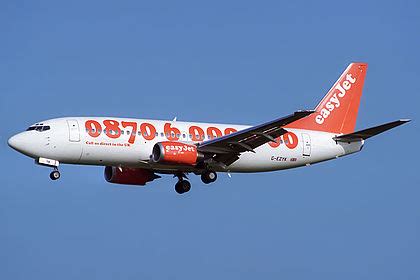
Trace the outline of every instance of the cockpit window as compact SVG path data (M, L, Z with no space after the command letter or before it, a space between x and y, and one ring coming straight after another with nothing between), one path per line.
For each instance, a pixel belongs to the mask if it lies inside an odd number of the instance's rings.
M50 129L50 126L40 125L36 125L34 126L30 126L27 130L27 131L31 131L33 130L38 131L40 132L45 131Z

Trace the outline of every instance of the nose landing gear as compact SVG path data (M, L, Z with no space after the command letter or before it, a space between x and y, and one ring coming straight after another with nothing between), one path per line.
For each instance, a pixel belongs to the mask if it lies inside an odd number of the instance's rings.
M53 170L50 174L50 178L53 180L58 180L60 177L60 172L58 171L59 161L52 159L44 158L40 157L35 160L35 163L42 166L52 167L53 169Z
M53 180L58 180L60 177L60 171L59 173L58 169L53 170L50 174L50 178Z

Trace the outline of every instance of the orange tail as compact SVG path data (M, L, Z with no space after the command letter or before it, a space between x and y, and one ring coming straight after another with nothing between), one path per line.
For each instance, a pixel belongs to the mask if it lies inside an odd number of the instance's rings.
M368 65L365 63L351 63L333 86L318 105L316 108L314 113L305 118L296 121L288 125L289 128L295 128L347 134L354 132L364 81Z

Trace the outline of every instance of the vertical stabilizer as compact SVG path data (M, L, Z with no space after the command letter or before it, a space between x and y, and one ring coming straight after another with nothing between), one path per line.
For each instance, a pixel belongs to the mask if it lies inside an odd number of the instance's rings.
M364 81L368 65L365 63L351 63L317 106L314 113L305 118L295 121L286 127L321 131L346 134L354 132Z

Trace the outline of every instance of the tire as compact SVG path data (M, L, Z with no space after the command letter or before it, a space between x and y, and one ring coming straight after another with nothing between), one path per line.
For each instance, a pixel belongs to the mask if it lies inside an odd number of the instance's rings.
M202 173L201 178L202 182L206 184L209 184L217 180L217 173L213 171L204 171L206 172Z
M175 190L178 194L182 194L186 192L190 191L191 187L191 185L189 181L185 180L180 180L182 181L178 181L175 186Z
M185 180L183 180L182 183L182 188L184 193L190 191L191 187L191 185L189 181Z
M181 182L177 182L175 185L175 190L178 194L182 194L183 192L182 185L181 187Z
M54 172L53 170L50 174L50 178L53 180L58 180L60 177L60 172L56 170Z

